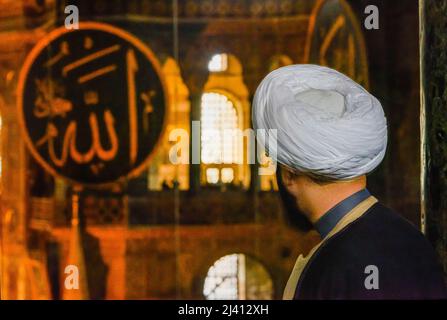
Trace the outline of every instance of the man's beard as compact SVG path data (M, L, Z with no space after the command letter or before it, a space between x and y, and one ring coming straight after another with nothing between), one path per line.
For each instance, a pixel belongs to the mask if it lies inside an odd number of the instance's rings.
M306 232L312 230L313 226L309 219L304 215L297 205L297 202L295 198L286 188L282 180L281 170L284 170L278 165L276 172L277 181L278 185L279 193L283 204L285 216L287 221L289 225L301 231Z

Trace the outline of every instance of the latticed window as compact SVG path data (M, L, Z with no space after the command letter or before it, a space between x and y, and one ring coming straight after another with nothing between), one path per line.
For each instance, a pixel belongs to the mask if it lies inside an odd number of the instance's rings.
M235 176L234 168L233 164L241 163L242 153L241 137L237 134L240 132L238 115L233 103L225 95L218 93L206 93L202 95L201 108L201 160L204 165L206 183L210 184L223 183L231 183Z
M273 283L268 273L262 265L257 261L243 254L231 254L218 259L209 269L204 284L203 294L207 300L236 300L271 299L273 296Z
M208 65L208 68L210 72L221 72L227 70L228 64L228 58L227 54L217 54L213 56Z
M241 257L237 254L232 254L219 259L209 270L204 285L204 295L209 300L236 300L240 299L239 285L239 281L246 281L238 276L238 269Z

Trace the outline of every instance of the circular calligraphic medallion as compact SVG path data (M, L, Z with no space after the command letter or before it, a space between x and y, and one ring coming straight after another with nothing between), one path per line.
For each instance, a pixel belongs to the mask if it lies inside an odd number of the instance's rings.
M166 116L167 104L166 90L158 62L151 50L135 37L121 29L103 23L85 22L79 24L79 29L71 30L61 27L52 31L38 42L26 59L19 78L18 102L19 116L25 139L31 153L44 168L54 175L62 177L81 185L101 185L110 183L137 173L144 168L162 135Z
M368 80L369 78L365 43L359 23L352 11L348 3L344 0L317 0L311 16L306 47L306 62L316 64L327 66L337 70L345 74L368 89Z

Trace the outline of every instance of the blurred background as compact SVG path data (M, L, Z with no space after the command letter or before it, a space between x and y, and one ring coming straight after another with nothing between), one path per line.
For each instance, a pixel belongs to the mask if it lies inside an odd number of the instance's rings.
M284 215L275 175L257 175L259 165L240 164L236 159L249 157L244 146L225 145L224 139L209 135L210 129L223 133L224 128L251 128L251 102L257 86L266 74L281 66L300 63L313 63L332 67L350 76L371 91L382 102L389 124L389 144L386 158L378 170L369 176L369 190L384 203L421 228L420 192L420 109L418 1L314 0L95 0L81 1L43 0L0 0L0 121L1 245L1 299L279 299L297 256L308 251L320 239L314 231L301 231L289 225ZM81 21L103 22L125 30L139 39L153 52L160 67L169 105L164 131L150 161L137 177L129 178L100 189L86 187L74 190L69 182L54 176L40 165L26 148L18 119L17 100L19 73L30 50L52 30L64 24L66 5L77 5ZM200 152L201 164L171 164L168 151L175 144L168 139L169 132L180 128L191 134L192 121L201 121ZM75 263L81 277L79 290L66 290L64 267ZM380 11L379 29L367 30L364 26L366 6L374 4ZM226 155L231 159L222 163L218 159Z

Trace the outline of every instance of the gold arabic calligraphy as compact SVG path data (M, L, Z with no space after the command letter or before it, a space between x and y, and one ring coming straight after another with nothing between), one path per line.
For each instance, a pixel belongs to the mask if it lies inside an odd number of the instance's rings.
M119 150L119 139L115 126L115 119L110 109L105 109L102 116L107 132L109 147L105 149L101 142L100 132L97 114L93 111L89 113L88 122L90 129L92 143L87 151L82 152L77 149L77 133L85 128L75 120L70 121L65 131L58 130L53 120L56 116L65 117L74 108L73 103L65 98L64 87L52 78L35 79L37 91L37 96L35 100L33 113L36 118L48 118L48 121L45 134L36 143L37 148L47 143L48 154L52 162L59 167L64 167L70 157L76 164L87 164L93 161L95 157L103 161L110 161L115 158ZM135 164L138 154L138 120L137 97L135 81L135 75L138 70L138 63L133 49L128 49L125 53L128 96L127 100L129 119L129 153L130 165ZM114 45L89 54L64 66L61 71L63 77L67 77L70 72L88 63L121 50L121 45ZM77 77L77 84L83 84L116 71L117 67L114 63ZM68 45L65 41L60 47L60 52L43 65L50 68L61 59L70 54ZM99 96L97 92L90 90L84 93L85 106L99 103ZM146 106L152 106L150 100L156 93L151 91L151 94L141 94L140 97L144 102ZM55 146L55 140L63 136L61 149L58 156ZM92 40L89 38L84 41L84 49L91 49L93 45ZM92 165L91 169L96 175L99 165Z

